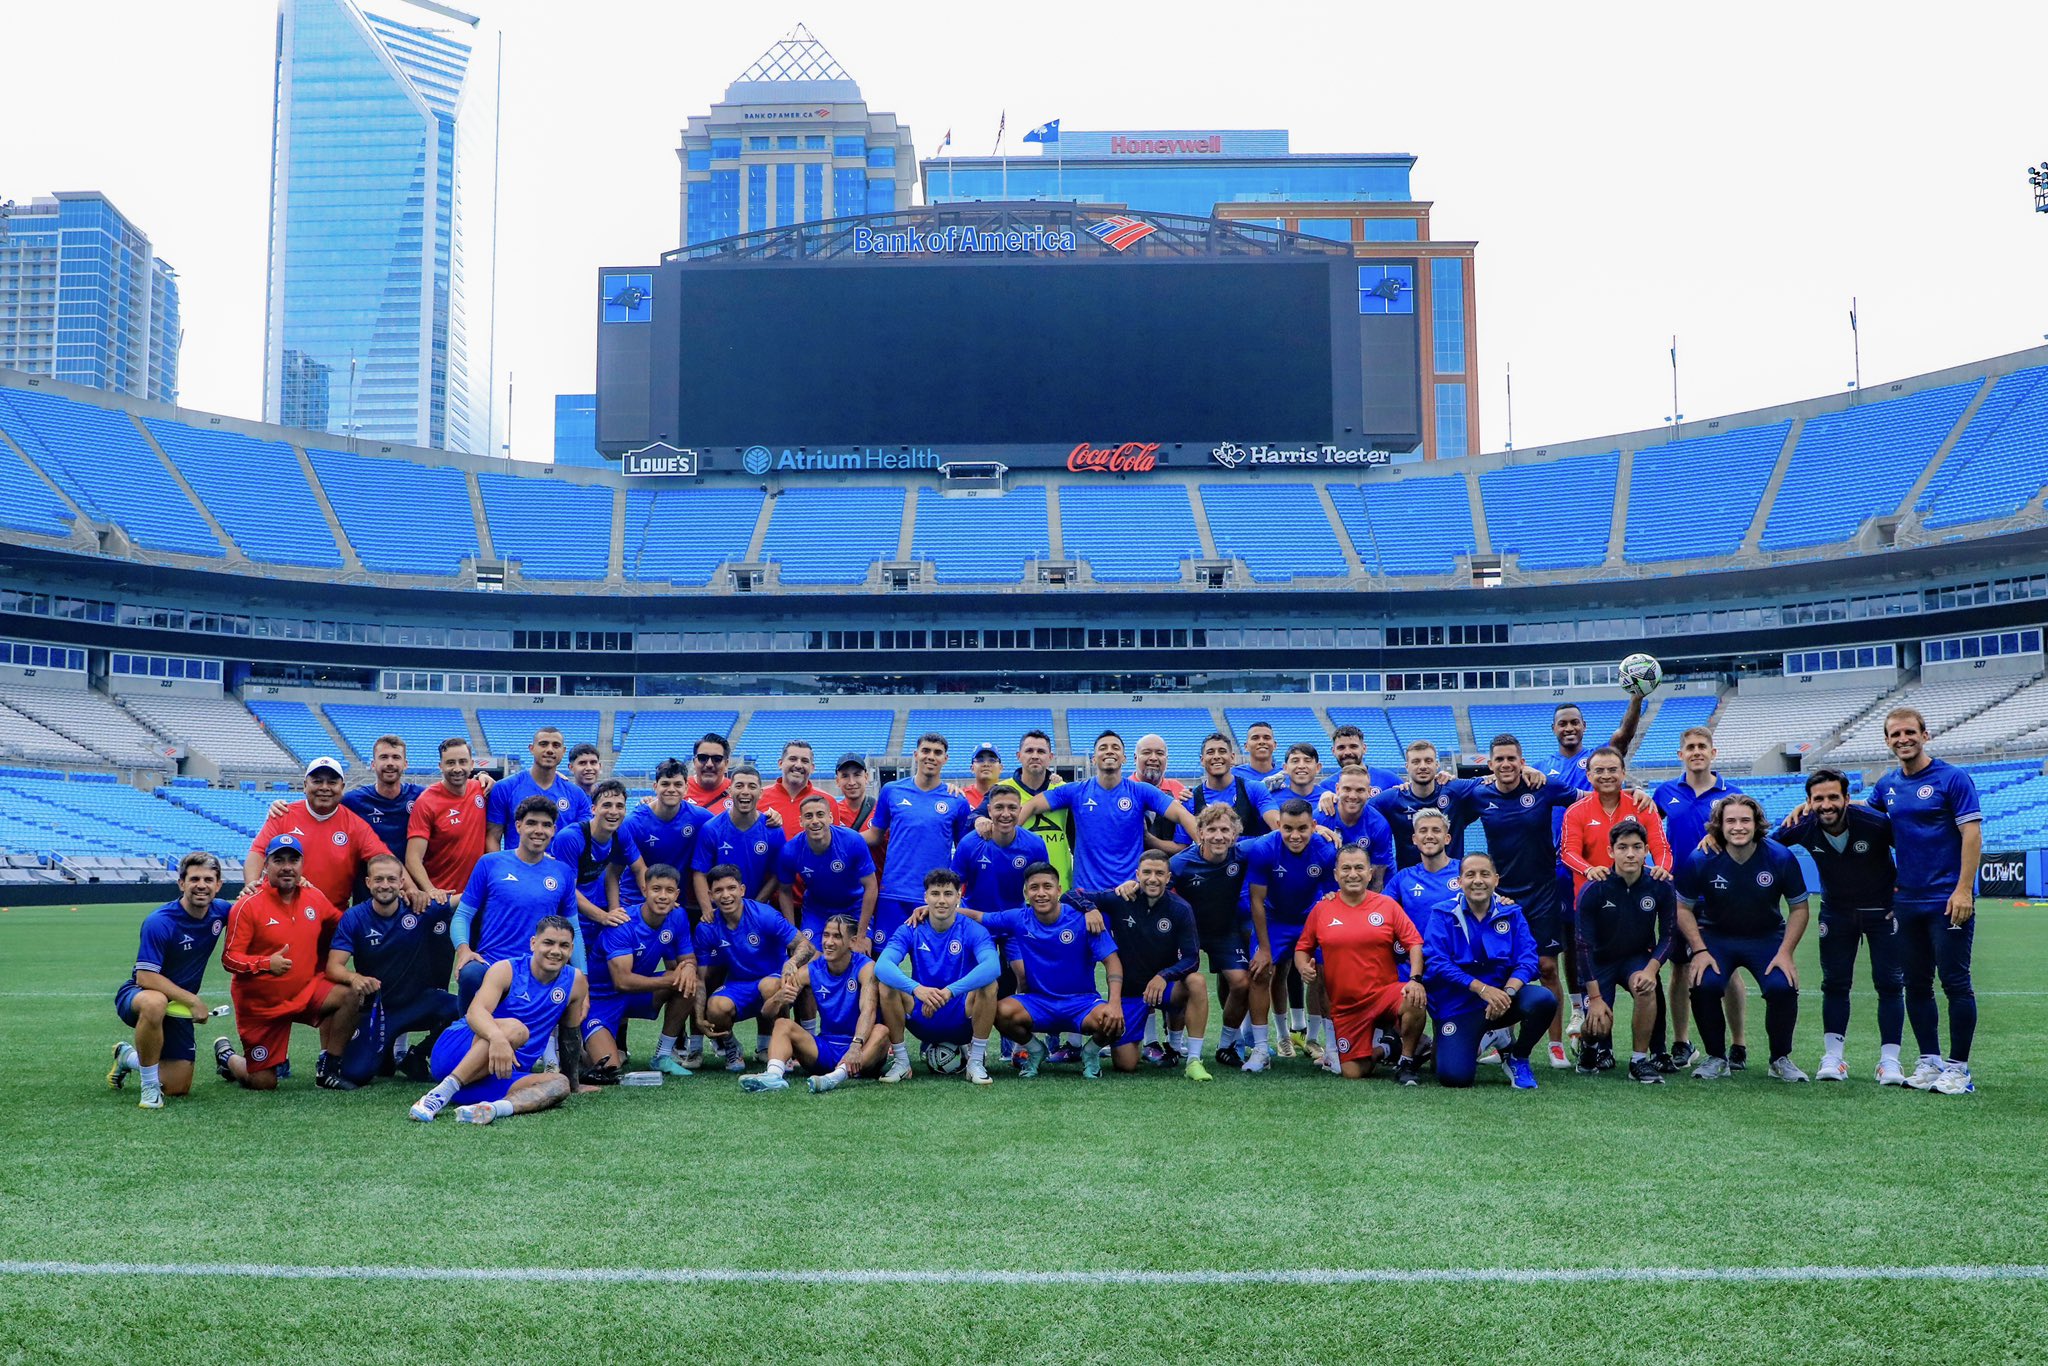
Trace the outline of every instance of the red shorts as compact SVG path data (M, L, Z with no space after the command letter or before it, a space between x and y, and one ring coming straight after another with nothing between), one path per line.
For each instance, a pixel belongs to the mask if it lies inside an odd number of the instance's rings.
M1392 982L1356 1002L1349 1002L1341 1009L1333 1009L1331 1018L1336 1035L1336 1045L1341 1058L1348 1061L1368 1061L1373 1059L1374 1031L1379 1028L1393 1032L1397 1028L1404 983Z
M295 1023L317 1025L322 1017L324 1004L338 984L322 977L313 980L311 1002L299 1012L271 1017L257 1017L237 1014L236 1027L249 1068L253 1071L275 1068L287 1059L291 1026Z

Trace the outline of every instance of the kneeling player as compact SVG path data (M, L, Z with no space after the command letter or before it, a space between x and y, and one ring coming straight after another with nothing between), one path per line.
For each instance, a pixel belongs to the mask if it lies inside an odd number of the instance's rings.
M1402 1085L1419 1085L1417 1050L1424 1024L1426 1002L1421 936L1398 902L1370 889L1373 867L1365 844L1346 844L1336 855L1337 892L1320 900L1309 915L1294 949L1294 965L1304 982L1322 981L1333 1033L1326 1066L1349 1079L1371 1076L1376 1064L1375 1037L1381 1030L1400 1039L1396 1078ZM1396 974L1397 961L1404 959L1410 972L1405 982Z
M906 1029L924 1043L968 1043L967 1081L981 1086L992 1083L986 1068L987 1043L997 1008L996 984L1001 968L995 944L978 919L959 911L960 879L951 869L934 869L925 874L923 912L893 932L874 967L880 986L878 1004L890 1038L891 1062L879 1080L893 1084L909 1079L913 1072L904 1038ZM1058 897L1058 876L1051 872L1052 895ZM1050 864L1032 864L1049 872Z
M1099 914L1115 940L1126 975L1122 1001L1126 1029L1113 1047L1113 1064L1120 1073L1137 1071L1141 1058L1141 1044L1151 1013L1156 1009L1166 1018L1169 1045L1177 1056L1186 1056L1185 1076L1198 1082L1212 1079L1200 1058L1209 1012L1207 985L1200 973L1200 951L1193 911L1184 900L1170 891L1169 857L1155 848L1142 854L1134 881L1109 892L1069 892L1067 903Z
M799 971L817 951L778 910L746 896L743 876L738 866L720 862L704 874L713 912L694 928L698 962L708 968L715 966L723 978L706 999L703 1018L710 1035L718 1039L727 1072L745 1071L745 1060L731 1030L741 1020L756 1019L763 1034L772 1029L774 1019L796 998Z
M804 986L796 1008L804 1023L785 1015L775 1022L766 1071L741 1078L742 1089L752 1092L787 1089L786 1073L794 1063L813 1073L807 1085L815 1093L829 1091L880 1060L886 1034L877 1027L877 987L872 958L851 948L858 929L858 917L842 913L827 917L820 932L823 953L806 965Z
M223 966L230 972L236 1027L247 1054L237 1052L227 1037L215 1040L216 1069L222 1077L253 1090L275 1090L286 1058L292 1023L318 1026L321 1046L316 1069L316 1084L332 1089L353 1089L340 1075L340 1055L357 1024L362 1003L375 987L341 987L324 974L326 944L342 914L327 897L303 878L303 850L298 836L280 833L266 844L261 882L235 903L224 935Z
M358 1087L406 1067L413 1080L425 1080L427 1051L442 1030L460 1016L455 996L444 989L452 956L448 935L450 916L446 907L430 903L424 912L415 912L401 900L404 887L397 858L379 853L364 865L368 899L344 912L327 952L326 975L330 981L362 991L367 982L373 992L341 1057L341 1080ZM409 1035L418 1030L426 1034L420 1049L410 1048Z
M692 1074L675 1057L676 1041L694 1006L698 983L691 912L679 909L682 874L673 865L656 863L639 880L644 899L625 923L598 931L601 968L588 982L589 1008L582 1029L585 1083L614 1084L624 1063L624 1037L629 1019L663 1019L652 1067L663 1073L686 1077Z
M1084 1034L1083 1075L1099 1078L1101 1049L1117 1042L1124 1034L1122 986L1125 979L1114 938L1106 932L1089 933L1084 913L1061 903L1058 874L1048 862L1026 868L1024 886L1027 907L985 915L969 910L986 929L1005 936L1014 959L1022 962L1020 993L999 1002L995 1026L1013 1042L1027 1045L1026 1061L1018 1076L1035 1078L1047 1052L1042 1034L1071 1032ZM1108 998L1096 989L1096 963L1106 964Z
M1587 1025L1580 1052L1579 1073L1590 1076L1613 1066L1612 1035L1615 1008L1624 994L1633 998L1630 1079L1645 1084L1660 1084L1664 1079L1651 1060L1651 1042L1659 1019L1659 973L1670 955L1675 933L1676 897L1671 883L1646 874L1650 845L1646 829L1634 819L1622 819L1608 830L1609 861L1603 877L1589 879L1579 898L1574 919L1576 937L1575 954L1587 991Z
M178 898L154 911L143 921L135 964L129 980L117 991L115 1000L118 1016L134 1030L133 1041L114 1044L108 1086L120 1089L129 1071L141 1073L140 1109L161 1109L166 1096L185 1096L190 1089L196 1055L195 1021L207 1019L209 1008L198 994L206 967L231 912L231 903L216 898L223 879L218 859L211 854L194 851L180 860Z
M430 1123L447 1103L458 1103L457 1118L461 1122L481 1124L558 1105L570 1093L571 1083L566 1073L532 1073L559 1023L579 1027L586 1015L588 996L583 976L571 964L577 927L566 916L542 916L530 941L530 956L498 961L488 969L463 1021L445 1030L433 1049L432 1066L438 1084L410 1108L411 1119Z
M1488 854L1467 854L1461 862L1461 897L1451 906L1436 912L1424 934L1425 985L1436 1024L1436 1071L1441 1085L1471 1087L1486 1034L1520 1027L1502 1051L1503 1064L1515 1089L1536 1089L1537 1082L1528 1060L1557 1012L1557 996L1533 980L1539 967L1536 941L1517 904L1496 895L1498 874Z

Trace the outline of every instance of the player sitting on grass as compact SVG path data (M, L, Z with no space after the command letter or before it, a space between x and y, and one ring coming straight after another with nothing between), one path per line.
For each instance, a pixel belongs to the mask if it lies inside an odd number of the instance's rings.
M550 914L538 921L527 956L501 961L488 969L463 1021L445 1030L432 1053L435 1087L410 1107L410 1118L430 1123L447 1103L457 1103L456 1117L460 1122L482 1124L556 1106L570 1094L571 1082L565 1073L534 1074L532 1070L561 1023L579 1027L586 1014L588 997L583 975L570 964L575 940L575 923L566 916Z
M1337 892L1320 900L1309 915L1294 948L1294 966L1306 984L1321 980L1328 1007L1330 1044L1324 1065L1333 1072L1353 1080L1371 1075L1377 1061L1375 1038L1381 1031L1398 1038L1397 1080L1404 1085L1419 1085L1417 1051L1426 1011L1421 934L1396 900L1370 889L1373 867L1366 845L1355 843L1344 846L1336 855ZM1410 974L1405 982L1396 974L1396 962L1405 958Z
M586 1067L581 1079L599 1085L615 1084L624 1061L625 1034L628 1020L661 1018L663 1022L652 1065L657 1071L684 1078L692 1074L675 1058L676 1041L695 1004L698 982L692 913L680 908L682 873L671 865L657 863L647 868L639 883L645 896L625 923L601 931L600 968L588 981L589 1008L581 1030Z
M1212 1079L1200 1058L1209 1012L1207 985L1199 970L1201 959L1194 914L1187 902L1170 890L1171 872L1168 853L1151 848L1142 855L1134 879L1109 892L1068 892L1066 902L1090 914L1086 920L1092 932L1104 923L1114 939L1126 975L1121 1003L1126 1028L1113 1047L1113 1063L1118 1072L1136 1072L1141 1062L1141 1043L1149 1017L1156 1008L1167 1020L1170 1053L1164 1064L1186 1057L1185 1075L1196 1082Z
M324 972L327 944L342 913L315 887L302 879L303 854L297 835L274 835L265 846L261 881L234 904L224 936L223 966L230 972L236 1027L246 1054L237 1052L229 1038L216 1039L214 1049L218 1074L253 1090L275 1090L286 1062L292 1023L318 1026L322 1050L316 1066L316 1084L329 1089L355 1089L341 1077L339 1056L356 1026L363 1002L377 988L374 981L358 977L349 987L334 983Z
M1019 1078L1035 1078L1048 1050L1040 1035L1073 1032L1085 1035L1082 1054L1084 1076L1099 1077L1101 1050L1123 1038L1125 1027L1122 1000L1123 973L1114 938L1107 932L1089 933L1084 913L1061 903L1058 874L1049 863L1032 865L1024 874L1027 907L988 914L963 909L962 914L979 919L984 929L1005 937L1021 985L1018 994L998 1002L995 1026L1011 1041L1028 1046ZM1096 963L1106 964L1108 999L1096 989Z
M720 862L703 873L712 908L710 917L695 926L695 944L699 964L717 970L721 978L706 1000L703 1017L709 1036L717 1041L727 1072L745 1071L741 1047L731 1031L739 1021L754 1019L764 1039L777 1017L794 1001L800 985L799 972L817 950L778 910L745 895L742 871L735 865Z
M1474 852L1461 861L1461 896L1455 904L1434 914L1424 934L1425 985L1436 1026L1436 1069L1439 1081L1449 1087L1471 1087L1486 1035L1520 1027L1503 1052L1503 1062L1515 1089L1536 1089L1537 1081L1528 1061L1558 1009L1557 997L1534 980L1539 962L1535 940L1518 906L1496 895L1498 876L1490 856Z
M341 1078L356 1087L395 1073L404 1060L412 1079L425 1080L426 1053L410 1048L409 1035L424 1030L423 1050L460 1014L456 999L447 989L449 908L435 902L422 914L402 902L404 887L397 858L377 854L367 864L368 899L343 913L328 950L325 969L328 979L342 986L375 983L358 1025L342 1053Z
M1612 1037L1615 1009L1624 994L1633 998L1630 1079L1643 1084L1661 1084L1663 1076L1651 1059L1651 1044L1659 1016L1659 976L1675 941L1676 895L1670 882L1650 876L1646 866L1651 846L1646 828L1633 819L1622 819L1608 828L1609 863L1592 869L1574 912L1576 960L1583 972L1587 995L1587 1022L1577 1069L1583 1075L1594 1075L1613 1066Z
M828 1091L879 1062L887 1035L877 1027L877 989L873 960L851 948L860 923L855 915L843 913L828 917L821 928L822 954L806 964L803 987L796 1008L804 1023L785 1015L775 1021L766 1071L741 1078L742 1089L751 1092L787 1089L786 1072L796 1063L812 1073L808 1088L815 1093Z
M120 1089L129 1071L141 1073L140 1109L162 1109L165 1097L189 1094L196 1056L195 1021L206 1019L210 1009L197 992L233 907L216 896L223 880L219 860L212 854L193 851L180 860L178 880L180 897L153 911L143 922L133 972L114 997L118 1016L133 1029L133 1042L116 1042L107 1081L111 1089Z
M961 880L950 868L934 868L924 878L924 904L889 939L874 967L880 986L878 1003L890 1038L891 1063L879 1080L893 1084L909 1079L913 1072L904 1038L906 1029L924 1043L968 1043L967 1081L987 1086L986 1049L997 1006L996 983L1002 969L994 942L975 916L963 915L959 906ZM1054 900L1058 894L1058 877L1049 864L1033 864L1045 870ZM1027 894L1032 870L1026 871Z

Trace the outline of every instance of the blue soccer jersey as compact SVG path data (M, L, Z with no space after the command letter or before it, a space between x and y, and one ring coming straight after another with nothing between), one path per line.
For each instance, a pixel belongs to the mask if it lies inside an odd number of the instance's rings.
M476 952L489 964L531 954L531 940L540 919L551 914L577 919L573 870L561 861L544 854L536 863L526 863L515 849L486 853L478 862L460 901L457 930L474 934Z
M1334 889L1335 847L1320 835L1312 836L1300 854L1288 851L1282 833L1275 831L1245 842L1247 864L1246 887L1265 887L1265 916L1268 924L1302 925L1317 902Z
M1870 806L1890 816L1898 870L1895 907L1902 912L1944 907L1961 875L1962 826L1982 820L1976 786L1966 773L1941 759L1933 759L1914 776L1896 769L1879 780L1871 796Z
M1144 849L1144 834L1150 816L1168 811L1175 800L1160 788L1125 777L1110 787L1104 787L1097 776L1051 789L1043 795L1052 808L1072 811L1073 823L1072 885L1089 888L1114 888L1133 875Z
M1552 754L1539 766L1551 782L1563 784L1577 794L1592 792L1591 780L1586 768L1592 750L1582 747L1576 754L1568 756L1559 751ZM1564 812L1569 803L1555 811L1553 819L1553 841L1561 837Z
M1371 799L1370 806L1386 820L1392 831L1397 863L1404 868L1421 858L1413 843L1413 817L1419 810L1433 808L1443 812L1451 825L1451 837L1448 852L1454 861L1461 860L1463 853L1462 823L1456 817L1463 798L1473 785L1469 780L1453 780L1443 779L1431 795L1418 795L1405 783L1381 791Z
M591 807L588 797L572 779L558 771L552 784L544 789L534 782L530 769L521 771L494 784L487 795L486 822L503 827L507 833L506 844L513 844L514 815L519 805L528 797L537 795L549 799L557 806L557 830L569 824L590 818Z
M1360 765L1368 770L1368 797L1402 784L1406 781L1406 774L1368 765ZM1334 795L1342 768L1323 777L1318 783L1315 790L1317 797L1326 792Z
M366 784L348 790L342 797L342 804L362 818L378 836L387 850L402 858L406 849L411 812L415 799L425 790L417 783L401 783L399 793L388 798L380 794L374 785Z
M1438 910L1451 907L1461 894L1458 863L1452 860L1439 870L1429 870L1419 862L1392 874L1386 885L1386 892L1397 900L1419 932L1426 932L1432 915Z
M595 905L602 907L607 904L606 875L610 868L617 867L622 871L621 898L623 904L623 877L640 853L623 826L608 839L601 838L587 820L560 827L551 841L548 852L575 870L578 890Z
M984 928L1005 938L1009 958L1024 962L1024 988L1037 996L1072 997L1097 993L1096 965L1118 951L1115 939L1106 929L1098 935L1087 932L1084 913L1062 904L1051 923L1041 921L1034 911L1024 908L1008 910L983 917Z
M992 839L971 832L961 840L955 852L952 868L963 880L962 905L977 911L993 912L1023 904L1024 870L1036 862L1050 862L1045 842L1028 831L1018 830L1009 845L999 845Z
M451 913L444 908L430 907L426 914L415 913L408 904L397 902L391 915L380 915L373 902L365 901L345 910L333 934L330 947L351 955L355 972L380 980L380 997L389 1011L416 1000L424 991L445 989L453 956L449 933Z
M1701 930L1732 938L1754 938L1782 933L1786 924L1779 900L1795 910L1806 905L1808 892L1799 862L1786 847L1767 840L1753 847L1750 857L1740 861L1725 849L1717 853L1699 852L1683 863L1675 883L1681 903L1690 907Z
M662 863L674 867L684 880L683 891L688 892L688 879L700 833L713 818L711 812L685 801L672 817L662 818L651 806L637 805L628 815L621 829L630 839L646 868ZM630 864L622 876L620 893L623 906L639 905L645 898Z
M146 915L140 929L135 971L156 972L183 990L197 994L207 965L217 947L233 903L216 898L199 918L188 914L179 900L169 902Z
M807 916L819 918L842 913L858 915L863 898L862 880L876 871L873 857L860 833L836 824L828 829L827 847L822 851L811 849L808 835L801 832L786 842L778 856L777 877L786 886L793 886L802 879L803 908Z
M940 786L927 790L919 787L914 780L902 779L882 785L871 821L871 828L888 836L879 895L917 905L924 902L924 876L934 869L950 869L957 842L974 829L974 814L967 800Z
M1398 857L1392 829L1385 817L1368 802L1361 808L1357 821L1345 822L1339 812L1317 817L1318 824L1337 833L1339 848L1361 842L1367 847L1372 865L1378 869L1393 870L1397 865Z
M1471 784L1462 795L1452 819L1461 827L1476 818L1484 830L1487 850L1499 874L1501 894L1519 902L1529 902L1540 889L1551 893L1558 862L1556 835L1562 811L1582 794L1577 788L1550 778L1537 788L1524 784L1504 794L1490 776Z
M493 1018L518 1020L528 1028L527 1041L515 1049L516 1068L529 1071L539 1062L553 1038L559 1022L568 1009L577 976L577 969L566 965L551 979L544 979L534 972L531 952L512 961L512 979L504 997L493 1011Z
M735 922L729 922L722 911L715 911L708 922L700 922L694 926L694 941L700 964L725 968L729 980L751 982L781 973L798 932L780 912L755 900L744 900Z
M906 991L917 985L947 988L956 994L996 981L1001 968L990 932L970 917L958 915L942 930L929 921L897 928L877 960L877 974L892 986Z
M817 1008L820 1036L830 1038L852 1038L859 1023L861 996L861 972L872 960L866 955L854 951L845 970L839 974L833 972L824 956L815 957L807 966L809 986Z
M629 971L640 976L654 976L658 967L672 967L684 956L693 952L695 913L680 906L652 925L638 911L622 925L605 928L599 938L600 950L589 974L589 993L593 998L604 999L630 994L614 985L609 968L613 959L629 959Z
M1266 828L1265 814L1276 807L1280 799L1263 781L1247 779L1234 769L1220 789L1210 786L1206 774L1197 786L1189 790L1184 804L1193 812L1209 805L1238 806L1239 782L1257 820L1246 822L1246 834L1256 834ZM1183 831L1179 838L1186 838Z
M757 812L753 822L744 829L735 824L729 810L713 817L703 828L693 853L692 869L703 874L719 864L731 864L740 871L744 893L750 898L760 895L775 871L784 842L780 831L771 825Z
M1804 847L1811 852L1820 881L1824 913L1891 909L1897 880L1893 851L1892 822L1884 813L1854 803L1845 809L1845 827L1839 837L1830 835L1811 811L1798 821L1771 832L1771 840L1789 847Z
M1198 935L1206 941L1238 932L1242 910L1246 908L1245 889L1248 872L1247 852L1252 840L1238 840L1219 863L1204 858L1199 847L1188 848L1173 856L1169 864L1173 890L1187 902L1194 913Z
M1715 803L1725 797L1740 793L1741 788L1724 780L1719 774L1712 774L1713 783L1705 792L1695 793L1684 776L1661 783L1651 795L1664 823L1664 831L1674 864L1680 865L1699 848Z

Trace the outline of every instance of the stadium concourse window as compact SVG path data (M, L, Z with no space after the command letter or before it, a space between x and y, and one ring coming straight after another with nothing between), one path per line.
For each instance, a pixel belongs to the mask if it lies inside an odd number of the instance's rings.
M551 696L561 693L559 676L524 676L404 670L386 670L379 673L379 689L384 692L495 695Z
M1466 316L1464 286L1463 262L1455 258L1439 258L1431 260L1432 326L1435 370L1443 374L1463 374L1466 370L1465 325Z
M1619 665L1599 665L1522 669L1512 671L1512 686L1518 688L1590 687L1616 684L1619 680Z
M12 641L0 641L0 664L33 669L51 668L83 672L86 666L85 650Z
M1874 647L1853 647L1788 653L1784 659L1784 673L1789 676L1800 676L1857 669L1896 668L1896 649L1891 645ZM1934 662L1934 657L1930 654L1927 661Z
M1351 673L1323 674L1319 673L1310 675L1311 690L1318 693L1339 692L1382 692L1382 675L1374 673Z
M2042 653L2042 633L2037 629L2022 630L1924 641L1922 655L1923 663L1938 663Z
M220 682L222 677L222 663L218 660L123 653L115 652L109 656L109 669L113 675L118 676L197 681Z

